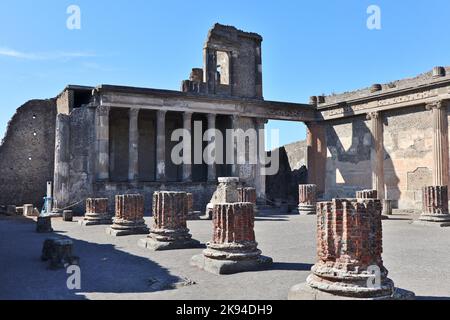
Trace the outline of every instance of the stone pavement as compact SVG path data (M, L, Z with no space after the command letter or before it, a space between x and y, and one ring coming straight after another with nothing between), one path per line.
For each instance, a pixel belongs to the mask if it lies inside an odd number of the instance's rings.
M143 236L111 237L105 233L105 226L80 227L75 217L74 222L64 222L60 219L52 220L56 235L71 239L74 244L74 254L80 258L81 276L81 291L69 291L66 286L67 275L64 269L55 271L47 270L47 264L40 260L43 242L50 235L36 234L33 219L0 217L0 299L201 299L287 299L288 290L294 285L305 281L315 260L315 232L316 216L273 215L256 218L255 231L260 250L274 259L274 263L269 270L221 276L208 273L189 265L192 256L201 253L202 249L195 249L155 252L138 247L137 242ZM397 215L383 222L384 264L390 272L389 276L397 286L415 292L419 299L450 298L449 264L450 228L429 227L411 224L406 215ZM188 227L194 237L204 243L212 238L212 221L188 221ZM150 217L145 220L150 226Z

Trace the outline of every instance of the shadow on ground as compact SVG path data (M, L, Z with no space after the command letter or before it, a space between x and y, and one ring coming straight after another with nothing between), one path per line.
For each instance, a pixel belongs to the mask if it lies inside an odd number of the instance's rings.
M149 259L133 255L120 250L112 244L98 244L69 238L57 230L51 234L36 234L35 229L35 221L21 218L7 219L0 217L0 250L1 254L0 267L0 299L8 300L27 299L84 299L83 293L139 293L160 291L174 288L184 280L170 274L166 269ZM81 283L81 290L77 291L68 290L66 282L69 276L64 269L55 271L47 269L47 264L41 261L40 257L43 243L46 238L54 236L72 240L74 244L74 255L80 257Z

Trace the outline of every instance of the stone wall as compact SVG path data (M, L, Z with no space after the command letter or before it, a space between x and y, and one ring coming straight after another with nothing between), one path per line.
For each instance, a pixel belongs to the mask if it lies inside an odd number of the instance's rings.
M306 156L306 141L301 141L278 148L280 163L280 168L278 174L266 177L266 198L272 201L281 200L294 203L297 203L298 197L298 185L307 183Z
M325 189L324 199L341 198L353 198L358 190L371 188L372 184L371 177L371 152L372 136L369 129L369 122L363 117L355 117L342 120L329 122L327 128L327 145L328 149L326 170Z
M385 182L387 186L387 199L398 200L398 207L402 209L421 209L422 205L422 187L432 184L432 166L433 162L432 145L432 121L431 112L426 110L422 107L417 107L396 111L386 112L384 135L385 149L386 152L384 165L385 171Z
M394 208L405 209L421 209L421 187L432 184L432 122L431 113L421 106L383 112L384 132L384 164L387 199L393 200ZM369 121L362 116L327 122L327 144L328 148L325 199L337 198L354 197L357 190L372 189L371 160L374 155Z
M54 99L49 100L33 100L29 101L19 108L9 123L5 136L0 147L0 204L8 204L21 205L28 203L41 207L46 193L46 181L53 181L55 134L56 103Z

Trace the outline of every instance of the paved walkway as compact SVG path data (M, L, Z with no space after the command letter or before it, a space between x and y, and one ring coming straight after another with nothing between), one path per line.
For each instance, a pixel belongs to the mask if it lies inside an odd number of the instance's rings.
M74 240L74 252L80 259L82 289L78 291L69 291L66 285L67 275L65 270L53 271L46 269L46 264L39 260L44 239L49 236L35 233L35 223L32 219L0 217L0 299L197 299L286 299L289 287L305 281L315 260L315 216L276 215L256 218L256 237L263 254L272 257L275 262L271 270L224 276L219 276L207 273L189 265L190 256L200 253L202 249L153 252L138 247L136 243L142 236L116 238L106 235L104 226L80 227L76 222L68 223L58 219L52 220L56 234ZM420 299L450 298L449 268L450 264L450 229L411 225L406 216L396 216L384 223L384 264L390 271L390 276L398 286L415 292ZM212 228L210 221L193 221L188 224L194 237L204 243L210 239Z

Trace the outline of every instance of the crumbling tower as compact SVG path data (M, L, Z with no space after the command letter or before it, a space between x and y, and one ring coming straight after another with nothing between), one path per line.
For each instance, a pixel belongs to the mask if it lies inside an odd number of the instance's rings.
M219 24L215 24L209 32L204 48L204 65L203 69L197 68L193 69L189 80L183 81L182 87L182 91L187 92L242 97L245 98L263 99L262 80L262 58L261 49L262 37L255 33L244 32L233 27Z

